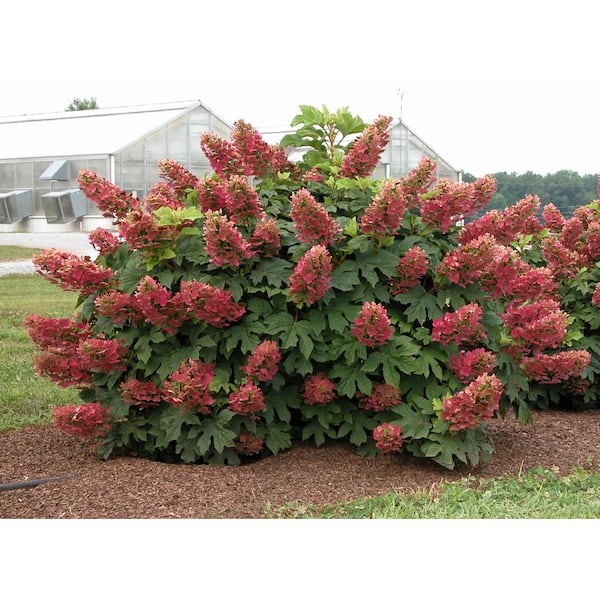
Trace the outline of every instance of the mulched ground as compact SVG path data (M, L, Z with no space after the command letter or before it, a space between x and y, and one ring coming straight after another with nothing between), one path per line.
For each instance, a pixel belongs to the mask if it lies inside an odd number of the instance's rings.
M495 434L496 453L487 465L475 469L461 468L449 471L429 461L415 458L406 454L359 458L347 443L331 442L319 448L301 443L288 451L245 466L178 465L154 462L137 458L121 457L103 461L94 452L90 443L68 436L51 426L40 426L0 434L0 484L54 477L69 477L34 487L0 491L0 518L96 519L167 518L219 519L264 518L266 504L270 504L273 510L291 501L321 505L394 491L408 491L471 475L484 478L516 474L537 466L556 468L565 475L578 466L600 470L600 411L549 411L535 413L534 425L521 426L512 416L494 422L489 429Z

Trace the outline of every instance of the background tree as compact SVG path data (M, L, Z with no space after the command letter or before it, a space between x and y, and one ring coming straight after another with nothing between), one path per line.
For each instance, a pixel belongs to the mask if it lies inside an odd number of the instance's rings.
M83 110L98 109L97 99L94 97L89 98L74 98L70 104L66 107L65 111L76 111Z
M494 174L497 185L496 191L492 199L485 209L474 215L473 219L490 210L494 209L501 210L516 203L527 195L537 195L540 199L542 207L547 204L553 203L567 219L572 216L575 209L586 204L597 198L597 174L591 174L581 175L575 171L561 170L554 173L544 175L536 174L530 171L522 174L499 172ZM463 181L469 183L476 179L471 173L463 173Z

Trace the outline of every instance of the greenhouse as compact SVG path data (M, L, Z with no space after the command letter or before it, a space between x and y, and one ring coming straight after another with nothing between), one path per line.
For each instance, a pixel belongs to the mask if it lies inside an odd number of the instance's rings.
M381 158L381 162L387 165L387 176L398 178L406 176L408 172L416 167L423 156L427 156L437 161L437 177L458 181L460 177L459 172L453 168L401 121L397 119L392 122L390 140L386 150Z
M103 218L95 204L87 200L78 188L77 175L82 168L93 170L139 198L143 198L158 178L157 163L168 156L199 176L210 172L210 166L200 147L200 134L209 130L227 138L232 127L199 102L174 103L90 110L0 118L0 232L22 231L90 231L99 226L110 225L110 221Z
M210 166L200 147L200 138L203 132L212 131L227 139L232 127L199 101L185 102L6 117L0 118L0 232L87 232L99 227L110 227L110 220L103 218L96 205L88 200L77 187L77 176L81 169L92 170L139 198L143 198L158 179L157 162L165 158L175 160L199 177L211 172ZM426 155L437 160L437 177L458 180L460 174L400 121L392 121L390 141L374 174L376 178L405 176ZM276 144L287 131L262 132L266 141Z

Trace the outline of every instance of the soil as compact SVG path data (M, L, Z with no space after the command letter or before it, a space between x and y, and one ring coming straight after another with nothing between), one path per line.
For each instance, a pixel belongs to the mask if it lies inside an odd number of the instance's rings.
M600 411L546 411L534 413L534 424L522 426L513 416L493 421L489 428L495 437L495 454L487 464L476 468L459 467L451 472L426 459L417 459L407 454L381 455L374 458L360 458L347 443L330 442L320 447L299 443L286 452L242 466L189 465L160 463L132 457L118 457L104 461L97 456L91 443L66 435L52 426L37 426L0 434L0 485L50 478L61 478L30 487L0 491L0 518L41 519L131 519L135 518L256 519L274 515L278 507L292 501L321 505L390 492L407 492L472 475L479 479L507 475L515 476L537 466L553 468L566 476L576 467L600 470ZM264 512L269 503L272 512Z

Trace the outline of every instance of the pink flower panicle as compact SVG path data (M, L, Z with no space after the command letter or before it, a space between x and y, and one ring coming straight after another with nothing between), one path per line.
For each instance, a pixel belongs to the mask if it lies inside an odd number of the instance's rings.
M260 343L253 349L248 358L246 365L241 367L241 370L248 376L262 382L271 381L277 373L281 356L277 342L268 340Z
M248 182L246 177L237 175L233 175L226 181L224 186L226 194L225 203L226 211L231 221L236 224L246 224L253 221L264 214L262 206L257 192Z
M171 251L180 233L184 228L194 225L191 219L182 220L176 224L163 225L159 224L157 215L152 213L138 212L134 211L130 216L121 223L120 231L122 236L126 239L131 248L140 250L143 255L147 257L160 257L162 252L166 249Z
M484 234L476 239L466 242L446 255L436 269L439 274L445 276L452 282L462 287L466 287L472 283L479 282L483 275L488 275L493 268L498 255L504 255L505 247L500 245L492 235Z
M466 225L463 229L458 239L461 244L465 244L485 234L494 236L499 244L507 244L515 240L520 236L538 233L544 228L537 216L541 204L539 197L528 195L514 205L508 207L502 211L491 210L478 219Z
M575 253L574 257L578 260L577 267L592 267L600 258L600 222L596 211L588 207L580 207L576 209L572 218L565 221L562 229L558 237L558 241L569 251ZM557 243L557 250L559 246Z
M471 243L475 240L486 236L495 238L497 243L502 240L506 243L511 240L505 240L502 234L502 215L500 211L496 210L490 210L477 219L465 224L458 237L458 241L462 245ZM513 237L511 233L508 237Z
M543 239L541 243L542 251L542 255L547 265L551 270L556 280L560 281L573 278L577 273L580 267L584 266L586 262L586 258L576 251L567 249L559 240L548 237Z
M131 210L137 208L141 203L131 195L125 192L117 186L91 170L83 169L79 173L77 182L80 188L88 199L96 204L102 212L103 216L108 218L112 218L118 221L125 217Z
M247 430L242 430L235 441L235 448L239 455L252 456L261 452L265 441L258 437L253 433Z
M563 342L567 332L568 314L561 310L559 301L552 299L544 299L523 303L514 301L508 304L505 313L502 317L505 324L510 330L511 339L524 351L534 353L551 348L556 348Z
M157 218L153 213L148 213L144 209L140 208L130 212L128 216L121 221L119 227L119 234L127 243L131 249L143 251L146 256L157 256L161 249L165 247L170 247L174 244L177 234L176 228L171 226L159 225Z
M424 155L420 160L416 168L410 171L402 180L402 185L407 203L407 208L412 209L419 208L421 204L421 196L429 190L436 180L437 162L433 159Z
M494 298L506 297L510 298L523 297L528 298L555 294L557 287L552 271L547 268L531 268L518 254L514 249L499 243L491 234L484 234L479 237L466 242L446 255L438 267L437 272L463 288L477 282Z
M592 383L590 380L581 378L573 378L575 379L570 379L562 383L562 385L567 392L572 396L583 396L590 387Z
M446 179L440 179L436 187L423 198L420 208L420 212L423 222L445 233L455 226L459 220L478 210L487 204L495 191L495 179L491 176L487 176L472 183L459 183Z
M113 278L113 274L111 270L98 265L88 257L80 257L69 252L50 249L42 252L34 256L33 261L36 268L36 272L50 282L58 285L64 290L79 291L82 295L90 296L104 289L108 288Z
M135 296L112 289L95 297L94 303L98 314L110 318L114 325L132 324L143 319L144 316L138 305Z
M290 277L290 297L293 302L299 305L304 303L310 306L325 296L329 288L329 283L331 279L332 265L331 257L326 248L320 245L316 245L309 249L298 262L293 273Z
M299 241L313 245L319 245L326 246L335 242L341 236L341 228L331 217L324 207L318 203L307 189L301 189L292 194L290 202L290 214L297 232L297 236Z
M101 437L110 430L110 426L109 422L110 416L109 410L96 402L80 405L62 406L58 406L53 409L53 418L55 426L65 433L77 436L86 439Z
M240 160L244 166L244 174L247 175L263 176L273 169L276 172L289 169L292 165L288 161L284 151L281 147L271 145L265 142L257 130L249 124L242 120L237 120L234 125L231 135L232 143Z
M119 387L122 400L127 403L133 406L140 406L145 407L158 405L163 399L163 390L155 383L151 381L141 381L134 378L121 383Z
M205 213L212 211L220 211L227 212L228 196L227 191L223 182L214 177L208 177L201 180L196 184L195 188L198 194L198 200L201 210Z
M556 299L558 292L558 285L554 279L552 271L546 267L542 267L532 268L528 267L522 272L517 274L512 278L506 278L503 287L503 292L514 301L519 301L523 303L529 300Z
M581 377L584 370L591 362L591 355L585 350L574 350L560 352L553 354L546 354L538 353L523 359L521 365L528 377L533 380L543 384L557 384L571 381Z
M588 226L586 234L586 239L587 241L585 249L585 254L587 261L587 265L591 266L600 259L600 222L596 221L592 221Z
M354 322L352 333L360 343L367 347L372 347L385 345L392 338L393 330L390 320L385 308L382 304L374 302L365 302Z
M224 140L212 132L206 132L202 134L200 144L202 149L214 171L220 176L226 178L235 175L256 176L261 177L272 171L277 172L285 170L293 170L293 166L288 160L284 151L281 147L266 143L256 129L241 119L234 123L231 133L231 141Z
M467 383L475 379L481 375L486 374L493 370L496 358L493 353L483 348L477 348L472 350L462 351L455 355L451 355L449 359L449 369L454 372L462 383Z
M494 375L482 374L470 383L461 391L443 400L441 419L451 423L450 431L458 431L466 429L474 429L492 418L499 405L500 398L503 392L503 388L499 379Z
M126 367L127 349L116 339L87 338L79 342L78 351L79 357L83 370L90 372L108 373L112 371L125 371Z
M157 162L158 171L160 177L168 181L174 188L177 195L182 196L191 189L193 189L198 181L198 178L179 163L171 159L164 159Z
M162 207L167 207L173 209L181 209L185 207L184 203L181 199L174 185L161 182L157 182L151 188L145 198L144 202L147 210L151 212L155 211Z
M436 187L423 200L420 209L420 214L423 222L439 230L444 233L448 232L465 214L470 208L470 202L471 192L467 184L454 182L448 179L440 179Z
M494 176L489 174L479 178L471 184L471 201L470 199L471 208L470 212L474 212L485 208L492 199L496 190L496 180Z
M589 227L591 223L597 222L598 216L598 209L591 206L584 205L576 208L573 213L573 217L579 220L583 223L585 229Z
M380 115L373 123L366 128L353 143L343 159L338 174L342 177L356 178L369 176L377 165L381 154L389 142L389 126L392 121L392 117L387 117Z
M492 298L497 299L505 295L511 295L510 290L513 290L519 277L526 273L530 267L525 261L521 259L515 250L507 246L498 244L495 248L492 261L482 276L480 282L483 289L489 293Z
M91 382L91 374L82 360L80 354L80 344L90 338L92 333L89 324L76 322L68 319L56 319L34 315L30 315L25 318L24 323L33 342L41 349L42 353L34 357L33 363L36 371L40 376L47 377L62 388L72 386L81 388L88 387Z
M381 190L367 207L363 215L360 220L360 231L364 234L368 235L376 239L382 239L386 237L395 235L401 224L404 213L407 205L407 201L404 195L404 191L401 180L387 180L383 185Z
M305 173L302 177L302 181L305 183L311 183L309 182L317 183L321 183L325 180L323 176L316 167L313 167Z
M244 167L239 162L239 158L238 153L232 143L222 138L213 132L205 132L201 135L200 144L201 148L208 160L211 167L219 176L244 175L245 173Z
M504 239L510 236L510 241L516 239L518 233L524 235L539 233L544 228L537 216L540 210L541 204L539 197L535 195L526 195L523 199L519 200L516 204L509 206L502 211L503 216L502 227L505 232Z
M584 254L586 244L584 235L585 233L586 227L583 221L575 216L565 221L565 222L559 236L560 243L569 250Z
M592 295L591 301L596 307L600 308L600 282L595 285L594 291Z
M385 452L399 452L404 442L403 437L403 431L401 427L390 423L383 423L373 429L373 437L376 442L375 447Z
M394 296L407 291L420 282L422 278L426 273L429 264L427 256L424 250L418 246L414 246L409 249L400 259L396 268L399 277L390 280L390 288Z
M241 415L247 415L264 410L266 407L263 394L260 388L254 382L248 382L241 385L237 392L232 392L229 396L229 403L231 410Z
M181 364L178 370L172 373L164 383L164 400L173 406L183 406L197 411L201 414L210 414L211 408L215 403L215 399L211 394L209 388L214 376L214 366L210 363L206 363L201 360L190 359Z
M249 244L243 237L240 231L236 228L235 224L224 215L217 212L207 211L204 227L204 233L205 249L211 263L217 266L237 267L255 255Z
M553 203L549 203L544 206L542 212L542 217L546 226L550 231L555 232L560 232L563 227L565 222L565 218L557 207Z
M232 299L231 292L194 280L192 281L182 281L180 287L179 298L191 313L195 319L206 322L215 327L222 328L240 319L246 311L245 307L236 303Z
M187 317L187 311L181 295L175 294L149 276L145 276L140 282L134 296L139 309L149 323L162 329L169 334L174 334Z
M102 228L97 228L89 233L89 239L92 246L102 256L114 254L121 246L121 240L115 235L113 233Z
M70 348L52 349L45 351L34 357L34 367L37 374L43 377L46 377L63 388L69 387L82 388L80 389L91 387L92 379L91 373L85 368L80 358L78 346L74 346Z
M43 350L56 349L68 349L78 345L80 341L87 339L91 336L92 332L89 324L75 321L67 318L60 318L58 319L36 315L28 315L24 320L24 324L32 341Z
M444 345L453 343L459 346L474 346L487 338L486 333L482 324L483 310L481 306L475 303L471 303L463 306L453 312L447 312L441 317L434 319L432 330L432 341L438 341Z
M381 383L374 386L371 395L362 401L363 408L366 410L372 410L378 412L388 410L401 403L402 399L400 389L385 383Z
M281 245L281 236L276 221L272 218L268 217L262 217L259 221L256 226L248 241L251 250L266 257L272 257L278 255Z
M305 380L302 395L304 402L308 405L322 405L331 402L335 397L335 384L323 373L318 373L318 374L310 376Z

